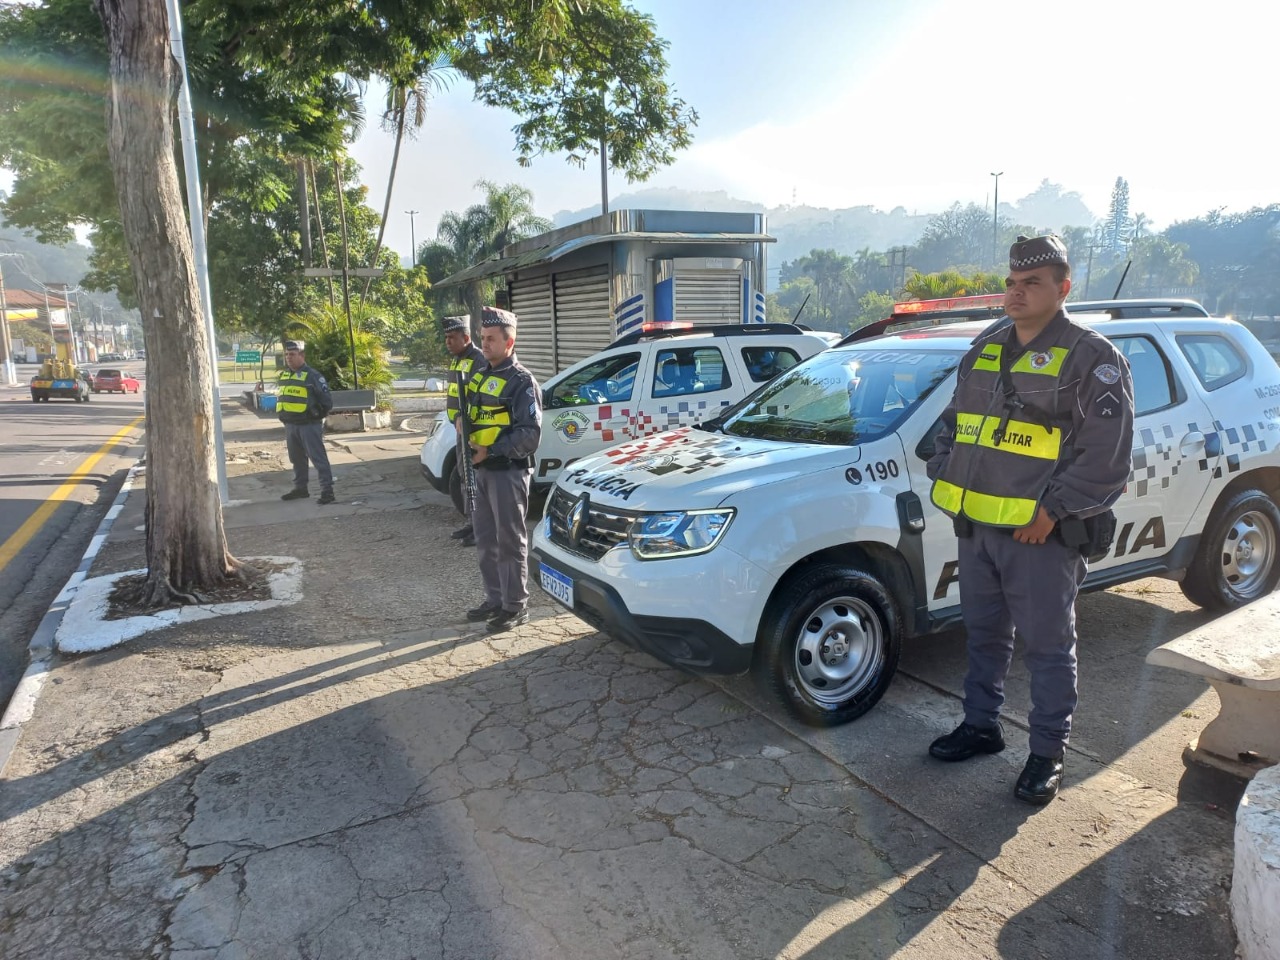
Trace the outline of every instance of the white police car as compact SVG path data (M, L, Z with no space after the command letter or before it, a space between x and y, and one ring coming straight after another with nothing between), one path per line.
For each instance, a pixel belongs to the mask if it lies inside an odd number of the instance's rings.
M954 367L985 323L966 322L844 343L799 365L710 423L624 444L575 464L560 475L532 543L542 588L589 623L667 662L705 673L755 670L797 717L811 724L852 721L877 703L894 675L903 640L959 622L956 543L951 521L931 505L924 467L954 385ZM1178 314L1141 319L1090 319L1129 359L1136 389L1134 472L1115 510L1119 526L1109 555L1090 566L1086 589L1157 575L1178 579L1185 594L1199 605L1220 610L1239 606L1272 591L1280 577L1280 368L1254 336L1234 321Z
M565 466L616 443L711 419L770 379L839 340L838 335L814 332L789 324L712 325L649 324L543 383L544 404L542 433L533 478L534 487L548 488ZM436 489L451 494L458 509L462 509L461 491L456 468L456 432L443 412L431 425L419 457L423 474Z

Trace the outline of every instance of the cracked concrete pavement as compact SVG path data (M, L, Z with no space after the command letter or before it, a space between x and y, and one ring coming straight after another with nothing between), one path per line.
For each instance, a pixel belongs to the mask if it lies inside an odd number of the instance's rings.
M535 591L530 624L494 638L458 621L478 595L474 555L447 538L457 516L417 475L417 438L392 433L340 439L333 449L340 505L277 501L289 482L278 427L228 407L227 427L232 499L225 516L234 553L295 555L305 562L304 599L298 606L169 628L100 655L60 659L0 783L0 954L8 958L592 958L1135 958L1228 960L1235 952L1227 905L1231 860L1230 788L1183 771L1179 743L1217 707L1203 683L1137 666L1154 635L1203 621L1153 586L1155 600L1112 593L1081 601L1082 645L1137 618L1131 656L1117 639L1082 655L1082 728L1063 799L1040 811L1010 797L1023 749L946 768L922 755L930 738L955 723L958 639L930 638L904 654L903 671L883 703L857 723L830 731L798 727L742 679L708 682L668 668L597 633ZM141 495L134 495L93 569L94 575L139 566ZM1015 669L1009 702L1025 705L1025 677Z

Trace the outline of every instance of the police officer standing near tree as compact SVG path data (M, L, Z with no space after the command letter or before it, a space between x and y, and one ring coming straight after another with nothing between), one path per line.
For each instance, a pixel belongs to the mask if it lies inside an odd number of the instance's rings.
M288 455L294 470L294 488L281 496L281 500L308 499L309 462L315 465L321 488L318 504L335 503L332 472L324 444L323 431L324 420L334 404L325 378L305 362L305 342L298 340L285 340L284 346L287 369L280 372L277 405L278 416L285 426Z
M518 362L514 353L517 319L514 313L485 306L481 321L481 349L487 363L472 376L466 398L470 415L470 442L476 474L476 495L472 519L485 595L484 603L468 612L469 621L488 620L488 633L498 633L527 622L527 510L534 455L541 439L541 394L533 375Z
M460 479L467 525L451 533L451 538L461 540L463 546L474 546L476 542L471 521L475 498L475 476L468 443L469 419L460 399L466 392L466 387L475 371L485 364L484 354L471 341L469 316L444 317L445 345L451 355L446 410L456 432L456 467Z
M1011 249L1004 308L1012 323L980 335L960 363L956 391L928 466L933 502L956 520L961 610L967 632L968 670L964 686L964 720L955 731L932 742L929 753L940 760L959 761L1003 750L1005 743L999 719L1016 635L1024 647L1031 678L1030 755L1015 787L1016 798L1040 806L1057 796L1064 774L1064 754L1077 701L1075 600L1086 571L1085 558L1109 543L1115 520L1109 509L1121 493L1130 473L1133 436L1133 389L1127 361L1105 337L1071 320L1062 308L1071 287L1067 252L1058 236L1019 237Z

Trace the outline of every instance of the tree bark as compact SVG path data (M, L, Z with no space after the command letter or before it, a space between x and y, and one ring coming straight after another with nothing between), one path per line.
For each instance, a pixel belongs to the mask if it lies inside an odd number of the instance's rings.
M396 133L382 216L373 254L369 266L375 269L381 250L387 224L397 171L398 163L406 122L406 110L403 103L397 107L395 128ZM373 277L368 277L366 281L361 298L362 302L368 299Z
M189 231L182 203L174 152L172 109L178 81L169 43L165 0L94 0L94 8L102 20L110 53L111 89L107 107L109 153L142 317L149 372L146 411L148 462L146 522L148 577L139 602L148 607L198 599L201 592L238 573L239 564L227 550L217 479L212 400L212 369L202 316Z

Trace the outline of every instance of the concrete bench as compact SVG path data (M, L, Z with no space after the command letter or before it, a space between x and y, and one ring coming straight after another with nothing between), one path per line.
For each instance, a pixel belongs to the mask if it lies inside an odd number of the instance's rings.
M374 410L376 404L375 390L335 390L330 393L334 404L331 413L345 413Z
M1274 593L1149 652L1146 662L1205 677L1220 697L1220 713L1189 746L1188 758L1248 779L1261 768L1280 763L1280 593Z
M1238 936L1240 960L1274 960L1280 953L1280 912L1276 908L1280 901L1280 765L1259 772L1249 784L1237 810L1234 838L1234 861L1231 897L1232 914Z

